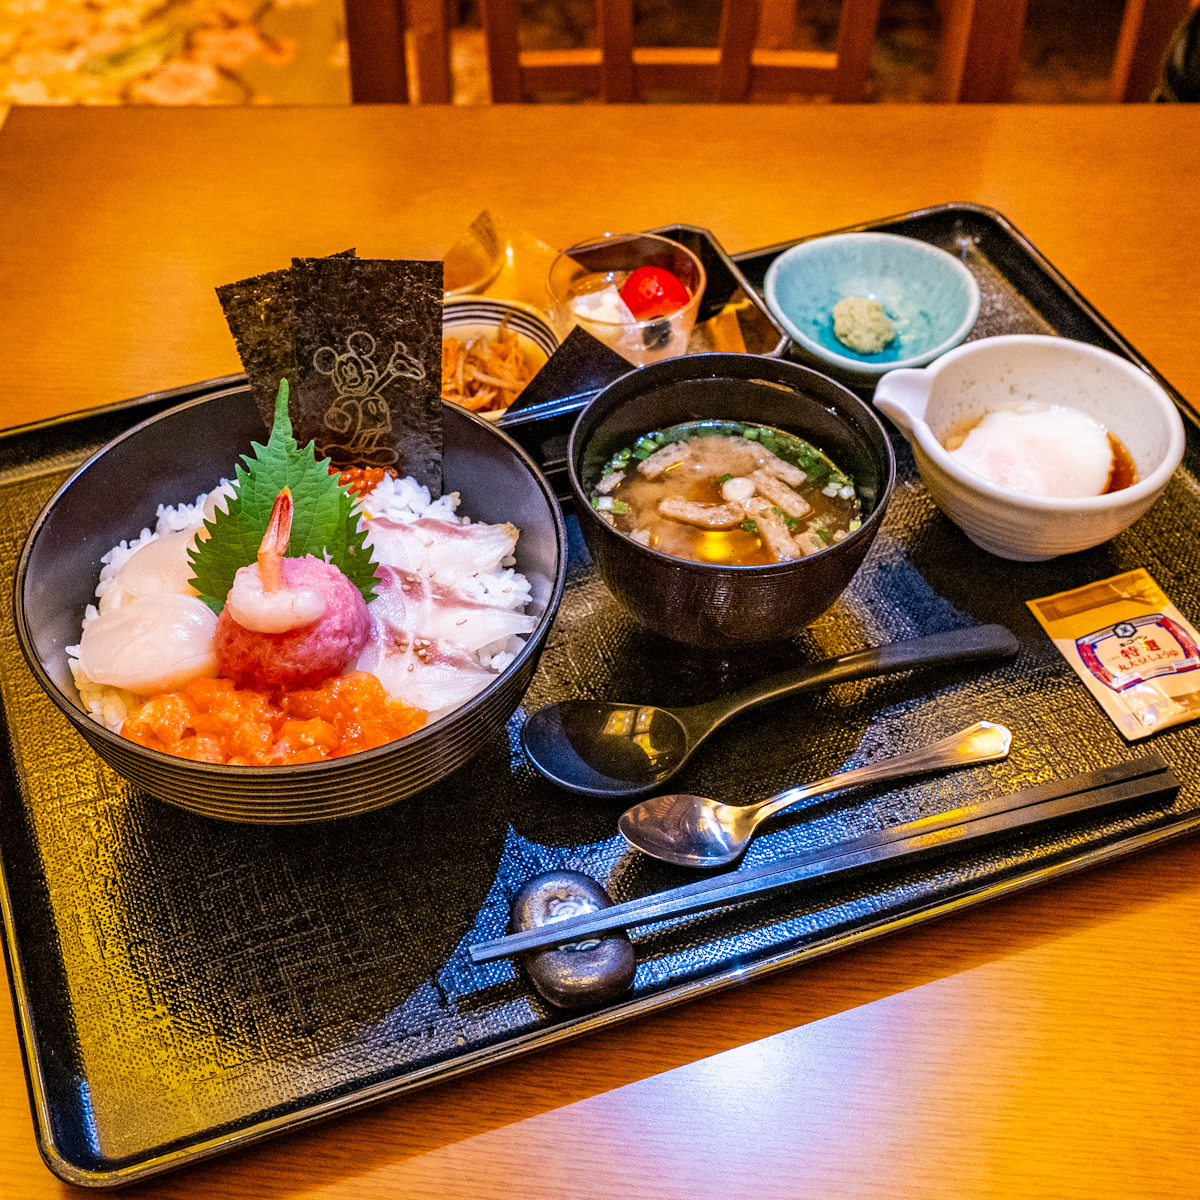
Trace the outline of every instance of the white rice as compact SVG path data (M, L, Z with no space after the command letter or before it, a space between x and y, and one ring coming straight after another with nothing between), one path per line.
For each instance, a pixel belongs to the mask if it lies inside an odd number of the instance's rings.
M434 502L428 488L419 484L411 477L396 479L386 475L375 488L360 499L360 506L367 515L385 517L399 523L408 523L424 518L435 518L454 523L470 523L469 518L460 518L455 513L461 498L457 492L446 493Z
M209 493L203 493L198 496L193 504L182 503L176 506L159 505L157 509L157 522L155 530L156 535L163 536L171 533L180 532L199 527L204 519L203 508ZM227 479L222 479L217 491L228 490L232 495L232 487Z
M470 518L455 515L461 496L453 491L433 501L429 490L410 477L395 479L385 476L381 483L359 500L366 517L380 516L403 523L429 518L470 525ZM204 506L210 495L220 492L234 496L234 486L224 477L213 493L201 493L192 504L158 505L155 530L144 528L136 539L123 540L101 557L102 568L94 595L100 600L122 568L138 549L166 535L200 528L205 518ZM80 645L67 646L68 663L85 709L97 722L118 733L125 719L149 698L122 689L93 682L84 673L79 662ZM481 573L458 582L455 587L466 599L520 612L532 600L529 580L513 569L515 557L504 559L498 572ZM524 646L522 638L511 636L480 648L474 655L482 667L497 673L504 672ZM99 616L96 605L86 606L82 630Z

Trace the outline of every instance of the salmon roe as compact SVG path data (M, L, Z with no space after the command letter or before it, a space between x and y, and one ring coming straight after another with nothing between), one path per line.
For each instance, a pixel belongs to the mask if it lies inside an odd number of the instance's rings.
M277 696L240 688L227 678L197 678L180 691L154 695L124 721L121 735L146 747L197 761L234 765L287 765L340 757L386 744L414 732L426 723L427 712L390 697L373 674L357 671L328 679L319 688L294 690Z
M331 475L337 475L339 484L352 494L358 496L365 495L376 487L385 476L398 477L398 472L392 468L380 468L357 466L339 469L331 463L328 470Z

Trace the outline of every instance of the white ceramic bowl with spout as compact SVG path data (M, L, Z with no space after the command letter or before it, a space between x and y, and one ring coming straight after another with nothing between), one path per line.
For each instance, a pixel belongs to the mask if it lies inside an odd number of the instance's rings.
M1019 561L1042 561L1098 545L1126 529L1158 499L1182 459L1185 436L1181 418L1170 395L1142 369L1111 352L1065 338L1031 335L1010 335L978 340L950 351L927 368L894 370L881 378L873 402L894 421L911 444L921 478L938 507L978 546L1003 558ZM1094 497L1066 498L1032 495L994 483L965 466L942 446L946 437L993 411L1029 404L1072 407L1100 423L1123 444L1136 466L1137 482L1126 488Z

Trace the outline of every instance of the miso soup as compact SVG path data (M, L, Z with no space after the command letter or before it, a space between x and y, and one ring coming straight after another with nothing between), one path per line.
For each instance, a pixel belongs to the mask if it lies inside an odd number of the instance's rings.
M853 479L819 449L788 432L768 426L705 420L645 434L609 459L591 492L592 507L620 532L649 547L677 557L723 565L763 565L816 554L860 527L862 514Z

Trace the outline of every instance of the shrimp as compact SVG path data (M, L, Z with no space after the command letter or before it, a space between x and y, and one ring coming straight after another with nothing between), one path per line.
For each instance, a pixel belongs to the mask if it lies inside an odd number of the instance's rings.
M245 629L263 633L281 633L313 624L325 614L326 599L318 589L304 586L289 588L284 577L284 556L290 536L293 511L293 503L290 489L286 487L278 494L255 564L239 569L226 601L226 607L230 617Z
M364 650L371 622L360 590L335 566L311 555L300 558L285 558L292 520L292 497L287 487L278 495L256 564L239 570L216 625L215 643L222 674L245 687L274 692L301 687L314 687L332 675L339 675Z

